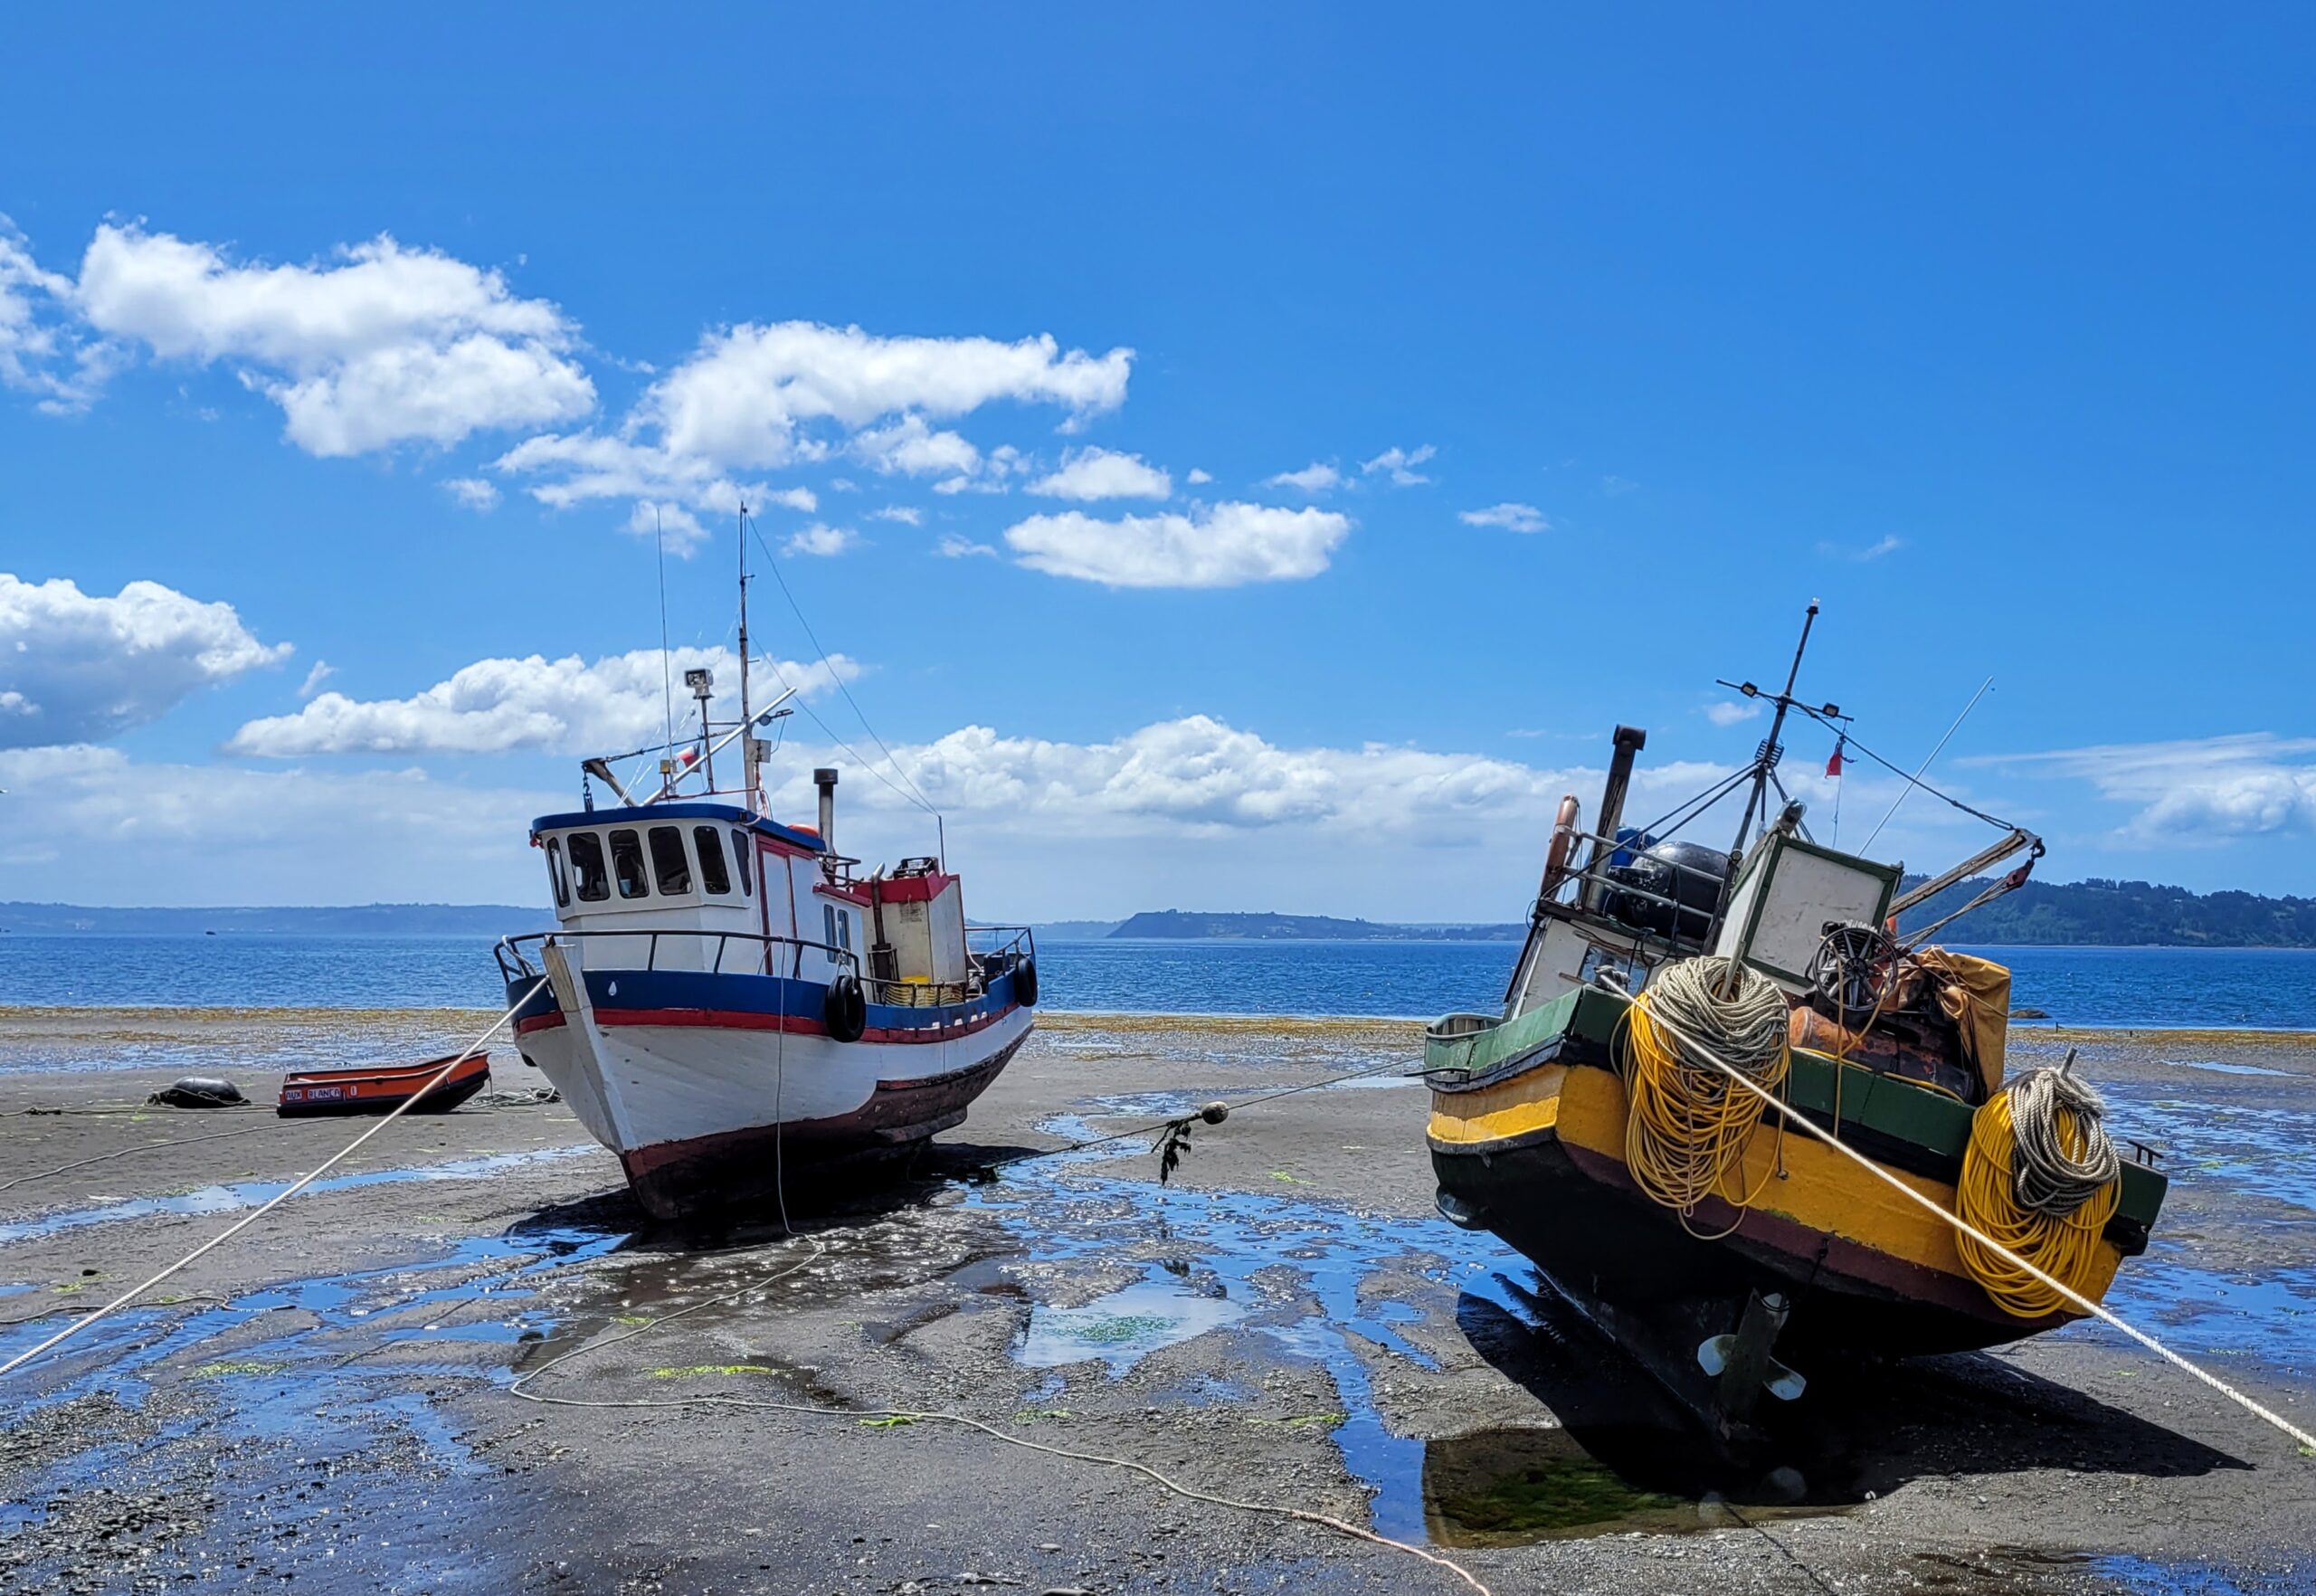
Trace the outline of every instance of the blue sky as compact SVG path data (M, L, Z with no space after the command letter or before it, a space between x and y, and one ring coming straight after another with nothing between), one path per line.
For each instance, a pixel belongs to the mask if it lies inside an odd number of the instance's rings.
M2311 42L2304 12L2115 10L1466 12L1418 29L1385 8L693 13L645 28L612 11L27 14L0 128L0 898L186 903L536 898L525 822L575 795L575 757L649 736L660 714L653 513L674 532L668 603L679 647L726 644L738 493L861 709L941 808L979 913L1105 916L1162 906L1502 919L1521 912L1558 793L1594 795L1611 725L1648 726L1651 802L1743 758L1761 734L1712 683L1780 670L1806 602L1824 602L1804 689L1854 712L1865 743L1911 765L1990 675L1938 778L2052 840L2046 872L2316 891L2316 720L2310 708ZM919 850L930 828L840 751L849 850ZM835 735L869 746L768 581L756 631ZM1875 849L1933 869L1979 845L1976 825L1911 799ZM1852 846L1896 793L1868 767L1839 793ZM1814 728L1790 755L1823 835L1836 798ZM830 731L797 717L783 774L830 755Z

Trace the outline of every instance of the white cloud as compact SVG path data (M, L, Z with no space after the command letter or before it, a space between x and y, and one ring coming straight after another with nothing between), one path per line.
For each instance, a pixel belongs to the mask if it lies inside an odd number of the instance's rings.
M112 597L83 594L72 581L59 578L35 584L0 572L0 691L7 699L0 717L0 746L35 746L99 740L157 719L195 691L286 659L292 647L263 644L246 629L231 604L198 601L157 583L133 580Z
M1634 480L1613 474L1602 476L1599 490L1607 497L1619 497L1637 489L1639 484Z
M107 345L84 338L73 318L71 280L40 268L27 242L5 215L0 215L0 385L37 394L37 407L52 413L74 414L87 408L118 361L118 352Z
M339 250L334 261L300 266L236 265L214 246L109 223L100 226L84 257L72 299L88 325L109 337L140 344L160 359L228 365L284 410L290 440L317 456L356 455L413 441L450 445L479 431L547 425L584 416L595 405L593 383L570 355L577 331L554 304L514 296L503 276L435 251L406 249L389 236Z
M1459 512L1459 520L1473 526L1499 527L1524 534L1542 532L1549 529L1550 522L1535 506L1508 501L1484 508Z
M710 533L692 513L679 503L640 500L634 503L622 530L639 538L652 539L667 552L687 560L710 539Z
M667 684L672 676L679 736L690 702L680 685L686 669L710 668L723 695L737 694L737 658L724 648L671 650L665 661L658 650L640 650L588 663L576 655L552 660L540 657L483 659L409 698L359 701L336 692L323 693L293 714L250 721L226 745L230 753L276 759L334 754L494 753L520 750L592 755L637 745L663 734ZM809 698L859 675L858 663L839 653L826 666L755 660L756 681L781 680L800 686Z
M857 432L888 416L955 417L1001 400L1058 404L1075 418L1115 409L1124 401L1134 351L1121 347L1097 357L1076 349L1064 353L1049 335L1007 344L984 337L879 337L860 329L792 321L767 325L744 324L708 336L691 357L651 388L638 418L659 433L671 451L736 468L774 469L793 462L803 449L802 426L823 420Z
M1139 456L1096 448L1087 448L1067 451L1058 470L1028 485L1028 492L1084 502L1126 498L1167 499L1172 492L1169 473L1149 464Z
M857 533L850 529L816 523L791 534L783 542L783 552L788 555L802 555L817 556L832 556L842 553L860 542Z
M1331 464L1316 461L1298 470L1282 472L1264 480L1261 486L1291 488L1310 495L1320 494L1340 486L1343 480L1339 470Z
M868 512L869 518L896 522L914 527L921 526L923 519L922 510L915 507L887 506Z
M500 500L500 492L496 485L482 478L465 477L446 480L441 485L462 507L480 512L487 512L495 508Z
M1105 743L1076 744L1003 734L973 725L921 746L895 748L896 756L928 797L953 815L999 819L1009 828L1115 837L1170 833L1183 826L1203 832L1309 825L1412 838L1443 822L1495 821L1526 823L1568 790L1598 791L1599 773L1542 770L1494 757L1376 744L1354 747L1284 747L1204 714L1150 725ZM1648 769L1635 792L1637 802L1700 788L1723 773L1719 767L1678 764ZM811 792L802 766L781 794L801 805ZM887 807L900 801L866 792L862 801Z
M935 551L941 556L954 558L979 556L999 557L999 552L995 547L952 534L942 536Z
M1907 546L1906 539L1895 535L1886 535L1870 545L1854 547L1822 540L1816 546L1819 556L1863 563L1877 560Z
M255 904L434 900L537 903L543 920L546 878L524 840L532 816L576 804L566 793L445 784L417 771L325 772L145 763L108 746L75 746L0 753L0 787L9 790L5 851L10 888L24 895L72 902Z
M819 507L818 498L810 489L798 486L782 489L760 491L759 496L749 500L753 508L763 508L765 504L779 505L808 514L816 511Z
M954 430L932 430L919 414L908 414L886 426L869 429L856 435L850 445L853 455L882 474L925 475L947 472L972 475L982 466L981 451Z
M936 490L998 489L1028 461L1010 444L984 451L956 432L929 424L1002 401L1060 405L1074 421L1123 404L1133 351L1119 347L1097 357L1077 349L1064 353L1049 335L1009 344L985 338L883 337L852 328L788 322L740 326L710 334L688 359L655 382L615 433L544 434L510 450L496 463L498 471L533 479L533 496L557 508L609 497L679 501L699 513L718 513L767 498L768 490L735 475L829 459L841 451L884 473L944 476Z
M2098 746L2041 753L1972 756L1958 764L2084 780L2102 797L2135 809L2120 831L2123 841L2142 844L2211 844L2244 837L2316 832L2316 737L2287 737L2262 732L2154 743Z
M1711 724L1718 727L1732 727L1754 718L1762 713L1762 705L1757 700L1718 700L1705 706L1703 712Z
M337 669L318 658L298 689L298 697L302 699L311 698L325 680L337 673Z
M1431 480L1412 469L1430 460L1437 452L1435 446L1427 444L1410 451L1395 445L1362 464L1362 475L1372 476L1380 471L1388 472L1393 485L1403 487L1426 484Z
M1186 481L1191 485L1199 486L1211 483L1214 480L1210 473L1201 468L1191 468L1186 475Z
M1292 509L1226 502L1189 514L1164 513L1105 521L1077 511L1033 517L1009 528L1003 537L1031 569L1121 587L1220 587L1314 576L1327 568L1331 553L1351 531L1352 520L1341 514L1312 508Z

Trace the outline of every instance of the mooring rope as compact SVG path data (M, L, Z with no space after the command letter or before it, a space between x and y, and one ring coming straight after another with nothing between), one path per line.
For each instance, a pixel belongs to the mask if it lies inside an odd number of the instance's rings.
M2105 1107L2094 1088L2064 1069L2026 1071L1975 1111L1956 1193L1957 1211L1976 1228L2001 1240L2005 1252L1989 1252L1966 1234L1957 1236L1957 1250L1966 1268L1998 1306L2017 1317L2039 1318L2060 1310L2066 1299L2010 1264L2011 1255L2029 1259L2077 1291L2087 1292L2097 1281L2103 1261L2102 1232L2120 1204L2121 1158L2100 1122Z
M1789 1004L1774 983L1741 965L1732 997L1718 995L1729 962L1720 957L1698 957L1662 966L1628 1009L1626 1164L1635 1181L1651 1199L1679 1212L1685 1227L1701 1202L1716 1192L1727 1173L1740 1163L1764 1111L1751 1097L1732 1091L1722 1075L1732 1058L1749 1080L1773 1093L1781 1088L1789 1068ZM1742 1213L1753 1192L1729 1198Z
M1777 1110L1791 1126L1829 1146L1906 1198L1993 1252L2006 1256L2013 1265L2090 1316L2095 1316L2292 1439L2298 1445L2316 1456L2316 1437L2216 1377L2027 1259L2013 1252L1961 1217L1901 1180L1755 1083L1751 1078L1704 1050L1697 1054L1746 1090Z
M122 1308L254 1223L327 1173L400 1117L457 1069L481 1050L514 1016L517 1010L547 984L543 975L463 1050L445 1062L416 1092L335 1154L244 1217L91 1314L0 1365L0 1376L11 1373Z

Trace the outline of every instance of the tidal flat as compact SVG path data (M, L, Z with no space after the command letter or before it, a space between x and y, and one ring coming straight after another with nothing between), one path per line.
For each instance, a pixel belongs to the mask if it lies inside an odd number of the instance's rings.
M1814 1392L1823 1411L1775 1474L1718 1472L1657 1398L1511 1252L1442 1221L1434 1208L1412 1024L1055 1015L912 1179L885 1191L684 1232L653 1226L628 1199L616 1164L501 1047L491 1095L448 1116L401 1120L259 1225L0 1387L0 1591L541 1591L722 1592L1469 1591L1453 1570L1315 1525L1183 1496L1110 1460L1131 1460L1203 1496L1326 1514L1453 1560L1492 1591L2261 1592L2316 1589L2316 1459L2111 1331L2080 1325L2003 1352L1905 1363ZM188 1250L350 1140L360 1122L280 1121L266 1108L170 1111L143 1099L179 1072L223 1073L266 1105L283 1067L356 1053L454 1047L489 1020L462 1011L167 1011L0 1009L0 1355L13 1355ZM2316 1037L2277 1033L2034 1031L2016 1038L2014 1063L2053 1061L2071 1044L2110 1097L2117 1132L2163 1149L2175 1185L2152 1250L2124 1267L2112 1306L2305 1427L2316 1405ZM1195 1109L1370 1070L1201 1124L1167 1183L1146 1135L1023 1159Z

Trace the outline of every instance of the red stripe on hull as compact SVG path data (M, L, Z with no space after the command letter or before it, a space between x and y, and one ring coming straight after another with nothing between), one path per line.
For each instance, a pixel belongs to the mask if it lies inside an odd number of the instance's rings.
M647 1026L707 1028L823 1036L829 1034L824 1021L804 1016L774 1014L756 1012L698 1009L598 1009L593 1010L594 1021L601 1027ZM916 1027L869 1027L863 1031L862 1041L910 1045L932 1043L977 1033L1015 1012L1014 1006L961 1023Z
M810 1198L793 1182L836 1168L903 1157L934 1135L963 1121L969 1105L990 1085L1026 1039L1016 1039L989 1059L963 1069L910 1081L879 1081L868 1104L846 1114L774 1126L760 1126L647 1146L622 1154L630 1186L645 1210L666 1221L772 1195L776 1179L787 1180L792 1202Z

